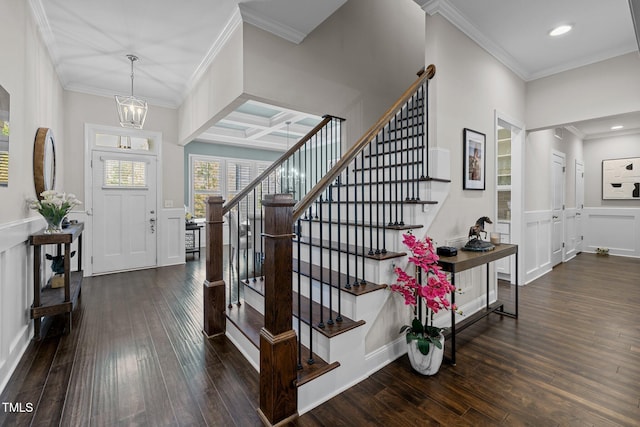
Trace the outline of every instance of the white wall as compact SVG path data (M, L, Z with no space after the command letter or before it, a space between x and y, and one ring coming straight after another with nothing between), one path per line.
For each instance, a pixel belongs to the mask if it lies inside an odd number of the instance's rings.
M526 83L526 121L528 129L538 129L567 124L577 121L604 117L617 114L640 111L640 101L640 55L635 52Z
M32 162L34 136L38 127L48 127L53 129L56 140L57 166L58 172L66 167L65 156L67 149L63 119L63 91L44 45L41 40L27 2L22 0L0 0L0 38L4 41L2 47L2 61L0 65L0 83L10 94L11 99L10 124L10 149L9 187L0 187L0 296L0 390L2 390L30 341L32 330L29 311L33 296L32 285L32 252L27 243L28 236L43 226L44 222L37 213L28 210L25 201L27 197L35 197ZM63 174L57 172L56 189L63 189Z
M380 117L417 77L416 73L424 64L424 12L411 0L350 0L305 38L301 44L296 45L249 25L244 26L245 91L249 96L270 101L282 106L318 114L331 114L345 118L346 145L350 147Z
M255 99L288 108L320 115L330 114L345 118L346 146L352 145L406 89L417 78L416 73L424 64L424 12L411 0L350 0L319 26L299 44L294 44L248 24L239 23L233 30L203 77L191 91L179 110L180 142L185 144L234 107L247 99Z
M492 216L496 206L495 149L495 110L523 123L525 99L525 83L501 63L439 15L426 17L426 63L433 63L438 68L430 86L430 145L450 151L451 181L449 196L427 232L440 246L460 239L466 241L469 228L481 216ZM486 135L486 189L482 191L463 190L463 128L469 128ZM459 276L457 283L464 293L456 297L456 302L461 306L473 306L475 301L484 301L484 273L480 268ZM491 283L491 297L495 299L495 283Z
M242 25L238 12L228 28L227 38L222 43L211 63L203 75L187 96L178 111L179 135L179 142L181 146L187 144L224 115L230 111L229 106L242 95L243 81L243 67L242 50L243 38Z
M113 98L66 91L64 104L65 118L65 127L67 131L67 145L66 162L74 167L68 167L64 169L64 175L65 191L80 195L84 194L84 187L85 123L119 127L118 116ZM178 115L177 110L150 105L144 130L162 132L163 143L161 148L162 162L162 178L163 200L158 202L162 208L164 200L172 200L176 207L182 206L184 186L183 155L183 147L178 144Z
M430 87L432 121L431 126L430 144L450 150L451 156L451 192L449 198L436 219L429 233L439 242L458 237L466 237L469 227L480 217L494 212L496 203L496 182L491 173L487 174L485 191L463 190L462 178L463 172L463 128L470 128L486 135L487 171L495 171L495 109L519 120L524 116L524 82L441 16L426 16L426 62L437 64L436 75Z
M598 248L608 248L613 255L640 257L640 200L602 200L602 160L619 158L640 157L640 133L627 135L587 140L584 143L585 173L585 210L584 215L585 227L585 238L584 251L593 252Z
M557 151L565 154L566 169L564 186L565 190L565 237L567 256L573 256L579 230L575 227L576 212L575 183L575 160L584 161L582 140L566 129L562 131L562 139L555 138L553 129L528 132L525 145L525 208L523 250L525 256L524 265L524 279L526 284L551 270L551 260L552 206L551 193L552 179L551 166L552 152Z
M566 154L565 193L565 204L567 208L575 206L575 160L584 160L582 140L567 130L563 130L563 140L555 138L553 129L529 132L526 139L525 148L525 195L525 211L551 210L551 154L553 150Z
M635 134L586 140L584 144L585 176L585 206L590 207L605 207L609 208L614 207L640 209L640 200L602 200L602 160L622 158L640 157L640 133Z

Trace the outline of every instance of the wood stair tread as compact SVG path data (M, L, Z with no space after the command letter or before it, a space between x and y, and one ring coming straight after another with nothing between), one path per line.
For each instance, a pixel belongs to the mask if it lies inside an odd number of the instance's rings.
M260 332L264 324L264 317L256 310L247 304L243 304L239 306L234 305L226 310L226 318L234 324L258 350L260 346ZM302 365L302 369L299 369L297 373L296 386L300 386L340 366L339 362L328 363L314 353L313 356L314 364L308 364L309 354L309 349L301 345Z
M356 321L343 316L341 321L337 321L338 313L320 305L320 304L294 292L293 295L293 314L304 323L313 327L313 329L329 338L336 336L365 324L364 320ZM324 327L320 327L321 313L324 323ZM299 298L302 310L299 310L298 303ZM311 302L313 313L310 314L310 304ZM329 319L333 320L332 324L328 323Z
M332 242L330 250L335 250L353 255L362 255L363 250L353 245L345 243ZM407 254L404 252L392 252L388 251L384 253L369 255L369 250L371 249L364 247L364 255L366 258L378 260L384 260L401 257ZM309 240L309 238L304 236L298 239L301 244L309 245L319 247L329 248L329 241L316 238Z
M352 286L348 289L344 287L348 278L346 274L334 271L312 264L294 259L293 264L293 271L302 275L324 283L329 284L335 288L337 288L339 283L342 291L355 295L360 295L386 288L388 286L384 284L377 284L367 281L357 286Z
M338 225L358 226L371 227L378 229L385 228L391 230L407 230L421 228L424 226L421 224L416 224L396 225L382 224L378 223L374 224L365 222L361 223L356 223L352 221L348 222L343 222L323 220L316 218L308 219L310 218L300 218L301 221L307 222L311 221L312 222L327 224Z
M306 297L300 295L300 299L302 307L301 314L298 309L298 295L294 290L293 295L293 316L299 317L302 322L308 325L311 324L314 329L329 338L348 331L364 324L364 320L356 321L342 315L342 322L335 321L332 325L326 323L329 318L334 319L338 318L338 313L334 311L330 311L328 307L322 307L323 311L324 328L319 327L321 305L317 302L312 302L313 317L310 316L310 311L309 306L310 300ZM363 288L360 293L361 294L385 288L385 285L376 285L368 282L367 284L358 286L358 288ZM260 294L264 296L264 282L259 280L245 285ZM257 334L257 338L252 336L246 335L250 340L259 339L259 329L263 326L264 322L261 314L248 304L242 303L240 307L247 306L258 314L261 319Z

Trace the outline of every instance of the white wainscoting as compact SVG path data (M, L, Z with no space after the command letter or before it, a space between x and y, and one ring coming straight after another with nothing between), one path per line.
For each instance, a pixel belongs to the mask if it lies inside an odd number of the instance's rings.
M564 240L565 244L564 253L564 262L568 261L573 258L577 255L577 243L579 238L580 238L577 234L577 229L576 216L577 210L574 208L567 208L564 213L565 217L565 235Z
M29 235L39 231L44 225L44 221L37 216L16 222L0 225L0 393L4 389L19 361L30 342L33 332L32 322L30 318L30 310L33 300L33 251L28 242Z
M185 214L183 208L175 208L173 209L161 209L159 217L158 256L158 266L165 266L185 263Z
M584 252L596 252L596 248L609 248L609 254L614 255L634 257L640 257L640 208L585 208L583 212L584 248Z
M524 284L528 283L552 270L551 259L551 235L552 213L549 209L548 211L531 211L525 212L525 230L523 242L524 263L525 272L524 277Z

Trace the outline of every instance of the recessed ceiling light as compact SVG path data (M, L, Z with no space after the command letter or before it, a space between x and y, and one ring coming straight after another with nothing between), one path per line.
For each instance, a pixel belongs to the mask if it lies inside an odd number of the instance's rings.
M615 125L611 127L611 130L619 130L624 128L624 126L622 125Z
M555 37L555 36L559 36L567 33L572 30L572 25L561 25L549 31L549 35Z

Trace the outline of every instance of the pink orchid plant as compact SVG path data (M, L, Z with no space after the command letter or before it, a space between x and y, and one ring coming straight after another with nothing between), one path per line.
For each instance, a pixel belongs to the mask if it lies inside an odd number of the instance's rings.
M399 333L406 333L407 344L416 339L420 353L427 355L431 344L439 348L443 348L440 339L442 328L433 326L433 316L441 310L456 310L455 304L452 306L446 296L456 289L449 281L446 274L438 264L438 258L431 238L426 237L422 240L417 239L413 234L409 233L403 235L403 243L411 253L408 259L410 264L414 264L417 274L413 277L397 266L394 270L397 276L397 282L391 286L391 290L400 294L404 297L405 304L413 307L414 320L411 325L404 325ZM426 307L428 323L423 321L423 306L422 301Z

